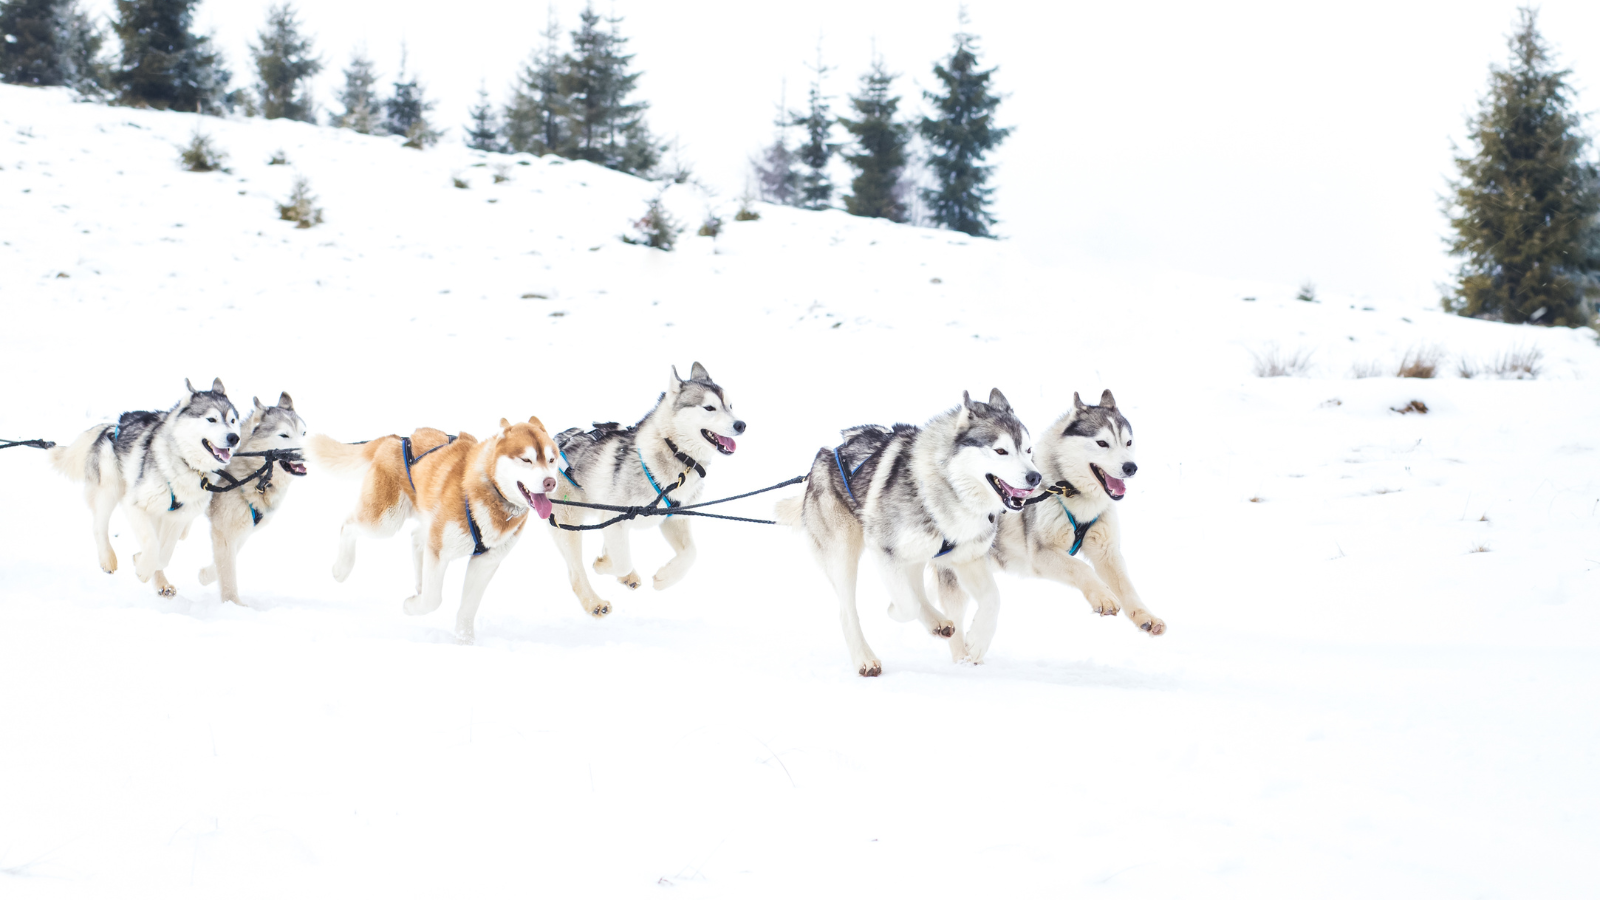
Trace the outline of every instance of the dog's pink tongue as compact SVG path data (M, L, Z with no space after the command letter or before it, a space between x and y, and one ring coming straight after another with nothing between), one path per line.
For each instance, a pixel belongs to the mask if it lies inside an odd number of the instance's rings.
M716 435L717 439L724 449L729 453L735 452L736 448L736 442L731 438L720 435Z
M537 517L540 519L547 519L551 516L553 508L552 504L545 493L538 493L532 495L533 502Z
M226 463L231 460L232 451L222 448L216 448L215 454L222 462Z
M1119 497L1124 496L1126 488L1124 481L1113 477L1108 474L1105 477L1106 485L1112 496Z

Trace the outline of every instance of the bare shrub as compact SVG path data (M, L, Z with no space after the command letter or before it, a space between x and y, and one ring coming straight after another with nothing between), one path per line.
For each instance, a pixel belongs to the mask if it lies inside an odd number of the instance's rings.
M469 182L458 175L452 175L452 180L453 186L457 189L468 189L470 186Z
M503 163L495 165L492 173L493 183L497 184L507 182L511 180L510 173L510 167Z
M1401 407L1391 408L1392 411L1402 414L1427 414L1429 410L1426 404L1420 400L1413 400Z
M1487 370L1498 377L1520 380L1531 380L1537 378L1542 372L1543 351L1535 346L1518 346L1505 351L1491 360Z
M1458 359L1457 366L1457 372L1458 376L1464 379L1471 379L1477 377L1483 370L1479 363L1473 358L1464 354Z
M1292 351L1284 351L1274 342L1259 352L1252 351L1254 374L1258 377L1300 377L1306 375L1309 369L1312 352L1303 348Z
M286 202L277 204L280 219L295 222L297 228L307 229L323 222L323 210L315 205L317 198L310 193L308 181L302 176L297 176L291 196Z
M180 161L184 168L192 172L225 171L224 167L227 157L226 153L217 148L210 137L196 130L193 135L189 144L181 149Z
M1385 368L1380 361L1374 360L1373 361L1353 363L1351 369L1351 377L1358 379L1381 377L1385 374Z
M715 238L719 235L723 225L723 220L712 212L708 211L704 220L697 233L700 236Z
M1403 357L1395 373L1397 377L1410 378L1430 379L1435 377L1440 362L1444 354L1438 347L1430 345L1420 345L1409 350Z
M288 161L286 155L281 148L273 153L268 162L268 166L277 165L287 165Z

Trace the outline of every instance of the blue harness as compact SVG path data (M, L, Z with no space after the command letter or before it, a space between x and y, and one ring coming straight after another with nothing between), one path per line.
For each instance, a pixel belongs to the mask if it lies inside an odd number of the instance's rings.
M1088 531L1098 520L1099 516L1081 525L1066 506L1058 494L1057 499L1075 532L1075 539L1069 551L1069 556L1075 556L1081 547Z
M668 508L674 508L681 504L674 502L671 498L666 496L663 490L655 480L642 457L642 452L636 446L636 451L643 470L646 475L648 480L652 487L657 493L659 498L664 500ZM672 517L672 514L667 514L667 518Z
M565 455L564 450L558 449L563 462L567 464L567 468L561 470L561 473L575 488L582 489L581 485L576 481L572 474L572 465Z

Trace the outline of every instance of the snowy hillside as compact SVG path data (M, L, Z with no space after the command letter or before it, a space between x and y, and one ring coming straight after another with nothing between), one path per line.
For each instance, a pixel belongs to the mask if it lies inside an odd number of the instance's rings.
M230 121L75 104L62 92L0 87L0 437L65 439L124 410L170 406L188 379L222 378L238 404L288 391L312 429L353 441L425 425L487 433L501 417L538 416L553 429L643 415L675 366L704 362L750 427L708 491L733 494L798 475L844 425L923 419L998 385L1037 434L1073 402L1111 387L1140 437L1139 471L1121 508L1133 578L1169 633L1153 639L1056 585L1001 577L1005 606L987 664L955 667L942 643L884 616L887 594L864 568L861 617L886 671L863 680L848 665L832 593L796 535L769 526L696 522L700 558L683 583L661 594L595 579L615 611L599 622L582 614L547 535L530 533L489 586L472 647L450 637L462 567L452 569L442 610L417 619L399 611L410 586L409 542L367 543L348 582L328 574L353 487L313 471L240 558L245 608L225 607L195 576L210 554L203 524L177 551L174 599L97 568L81 493L29 448L0 452L0 896L602 896L1581 897L1600 890L1586 851L1600 835L1600 398L1595 334L1466 321L1414 304L1293 301L1294 287L1035 267L1006 245L827 213L760 206L760 221L732 222L736 202L677 185L663 199L688 230L670 255L619 241L659 187L579 162L402 148L394 141L286 122ZM1457 364L1533 349L1543 355L1538 379L1459 378ZM326 224L299 231L275 213L299 174L319 197ZM228 172L183 172L176 157L198 127L229 155ZM1439 378L1350 377L1432 348ZM1275 345L1279 356L1310 353L1304 377L1256 378L1252 366ZM641 573L669 555L655 533L634 539ZM709 210L726 219L717 240L693 235ZM135 548L119 514L112 541L125 560ZM771 505L757 498L729 511L761 517Z

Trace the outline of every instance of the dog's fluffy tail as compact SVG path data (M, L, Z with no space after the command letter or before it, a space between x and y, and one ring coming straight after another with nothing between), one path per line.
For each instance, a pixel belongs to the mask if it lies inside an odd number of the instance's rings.
M798 527L802 525L803 495L781 499L775 506L775 518L778 524L793 527Z
M306 456L319 468L337 476L353 478L363 476L371 464L374 442L363 444L346 444L324 434L315 434L310 437L305 445Z
M58 445L47 452L54 468L74 482L84 482L88 477L88 462L97 442L111 425L105 424L92 427L81 434L68 445Z

